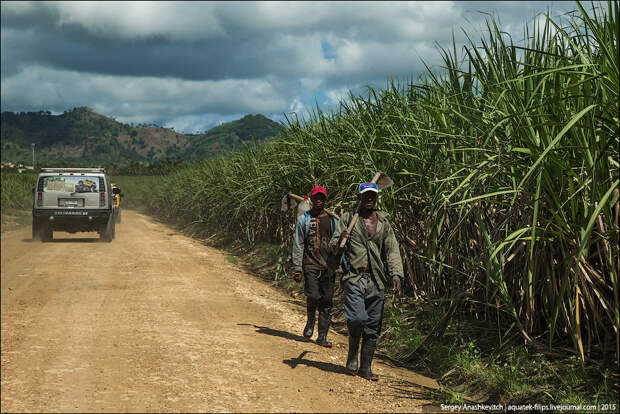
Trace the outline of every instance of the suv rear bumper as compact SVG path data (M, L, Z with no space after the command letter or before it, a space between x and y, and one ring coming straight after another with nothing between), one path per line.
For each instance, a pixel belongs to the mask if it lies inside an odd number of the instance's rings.
M112 210L90 209L38 209L32 211L33 217L43 217L66 218L75 219L86 218L90 217L95 218L108 218L112 214Z
M80 209L40 209L32 211L33 221L41 222L45 222L52 231L65 231L69 232L86 231L101 231L103 227L107 224L108 220L112 215L112 210Z

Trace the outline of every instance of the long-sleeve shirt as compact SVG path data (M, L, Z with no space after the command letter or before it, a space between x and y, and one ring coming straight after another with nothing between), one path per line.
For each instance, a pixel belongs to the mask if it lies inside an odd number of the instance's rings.
M393 230L387 218L388 213L377 210L377 226L373 237L369 236L361 217L353 228L344 249L345 260L348 264L348 273L342 275L342 281L356 282L365 273L371 273L380 289L384 290L386 285L391 286L391 279L402 279L404 273L398 244ZM330 242L330 246L335 253L341 233L346 230L354 214L346 211L339 220Z

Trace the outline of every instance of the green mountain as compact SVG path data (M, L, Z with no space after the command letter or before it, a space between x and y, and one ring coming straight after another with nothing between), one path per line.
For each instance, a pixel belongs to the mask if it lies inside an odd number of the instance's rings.
M264 141L276 135L283 129L281 125L261 115L248 115L239 120L223 124L201 134L183 134L170 129L152 125L141 125L135 126L121 123L113 119L96 113L86 107L80 107L66 112L60 115L53 115L48 111L14 113L8 112L1 112L0 134L1 160L11 162L21 162L27 165L32 164L32 149L31 144L35 144L37 164L63 163L78 162L82 164L108 164L125 165L136 162L151 163L166 159L180 158L187 160L215 156L240 146L244 143Z
M222 124L209 130L202 134L191 136L189 145L178 153L180 158L191 160L208 157L230 151L240 147L244 144L250 144L255 141L260 142L275 136L283 130L283 126L267 118L260 114L257 115L247 115L241 119L227 123Z

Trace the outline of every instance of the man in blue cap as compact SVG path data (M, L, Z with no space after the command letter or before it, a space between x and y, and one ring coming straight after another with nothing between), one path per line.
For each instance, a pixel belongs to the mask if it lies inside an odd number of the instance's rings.
M397 240L385 212L375 209L379 190L374 182L361 183L357 194L360 201L359 218L349 235L346 230L355 212L345 212L340 219L329 245L337 256L344 254L345 271L342 276L344 309L349 336L349 347L346 368L351 375L358 375L368 380L377 381L379 377L370 370L377 340L381 330L384 302L384 290L386 286L391 287L394 294L400 290L403 273L403 268ZM361 337L362 341L358 370L358 351ZM339 247L344 238L348 239L342 251Z
M303 272L304 286L304 291L307 298L307 322L302 335L310 340L314 332L316 313L318 309L318 334L316 343L321 346L331 348L333 344L326 339L331 320L331 310L333 302L335 276L333 272L328 271L327 259L330 251L329 244L337 223L336 219L328 215L324 208L327 196L327 190L321 186L314 186L311 192L312 209L299 216L296 223L296 229L292 249L293 279L301 283Z

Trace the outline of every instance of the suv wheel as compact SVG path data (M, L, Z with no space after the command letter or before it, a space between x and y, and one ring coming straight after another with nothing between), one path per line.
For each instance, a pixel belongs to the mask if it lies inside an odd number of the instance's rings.
M115 235L115 221L113 215L110 215L106 224L103 228L100 233L100 240L106 242L110 242L114 239Z
M33 216L32 227L32 239L33 241L37 241L41 240L41 238L40 225L39 220L34 217Z
M49 223L45 222L39 222L38 226L39 230L40 238L42 242L48 242L53 240L53 232L51 228L50 227Z

